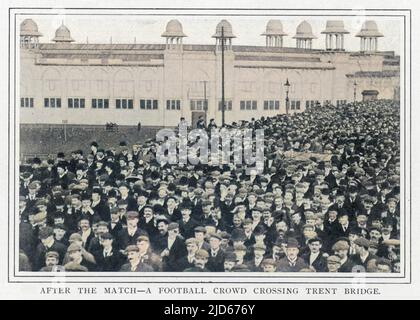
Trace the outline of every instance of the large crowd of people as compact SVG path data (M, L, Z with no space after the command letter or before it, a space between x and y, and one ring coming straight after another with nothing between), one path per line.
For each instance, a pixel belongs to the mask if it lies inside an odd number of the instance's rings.
M160 142L152 140L130 146L123 142L108 151L92 141L90 151L75 150L69 154L61 152L49 160L36 158L20 165L19 230L19 270L25 271L169 272L400 272L400 106L392 101L377 100L336 106L317 106L303 112L228 124L226 128L265 129L264 149L265 159L263 172L247 171L247 165L228 163L216 166L209 164L160 164L155 157ZM217 128L213 120L210 126L200 123L203 129Z

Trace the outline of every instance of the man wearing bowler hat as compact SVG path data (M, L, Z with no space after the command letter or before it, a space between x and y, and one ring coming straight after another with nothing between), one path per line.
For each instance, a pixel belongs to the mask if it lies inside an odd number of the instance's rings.
M308 268L308 266L302 258L298 256L299 252L299 245L298 241L294 238L290 238L287 242L286 257L285 257L278 261L277 271L282 272L299 272L301 269Z

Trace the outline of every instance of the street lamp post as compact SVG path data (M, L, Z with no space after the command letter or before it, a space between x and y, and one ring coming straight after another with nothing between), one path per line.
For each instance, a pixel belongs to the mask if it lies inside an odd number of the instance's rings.
M353 84L354 88L354 104L356 101L356 90L357 84L355 80Z
M222 111L222 127L224 127L225 123L225 97L224 78L224 49L225 51L224 44L225 39L224 34L224 28L222 25L221 30L221 56L222 60L221 63L222 70L221 70L222 90Z
M288 80L288 77L285 84L284 84L286 91L286 100L285 98L286 106L286 113L288 116L289 112L289 92L290 84Z

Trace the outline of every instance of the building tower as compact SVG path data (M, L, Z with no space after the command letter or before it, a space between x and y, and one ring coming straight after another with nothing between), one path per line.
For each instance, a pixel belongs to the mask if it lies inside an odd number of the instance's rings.
M223 36L225 40L224 45L225 50L231 50L232 48L232 39L236 37L233 33L231 24L226 20L221 20L216 27L216 31L214 35L211 37L216 38L216 48L217 50L221 50L222 40L222 28L223 30Z
M280 20L269 20L266 27L266 31L262 34L261 35L266 37L266 46L269 47L283 47L283 36L287 36L287 35L283 30L283 26Z
M317 38L312 32L312 28L310 24L306 21L302 21L298 26L296 31L296 35L292 38L296 39L296 47L300 49L312 49L312 40Z
M360 38L360 51L363 52L376 52L378 49L378 39L379 37L383 37L383 34L379 32L376 22L372 20L368 20L363 23L361 30L355 36Z
M325 34L326 38L326 44L325 42L326 48L326 50L329 50L344 51L344 35L349 33L344 27L344 22L340 20L329 20L326 24L326 29L320 33Z
M31 19L25 19L20 25L20 47L28 49L33 48L37 48L39 44L39 38L43 35L39 32L38 31L38 27L36 23Z
M166 26L165 32L160 35L165 38L166 38L166 49L182 49L182 38L187 36L183 33L183 28L181 23L178 20L174 19L168 22Z
M62 22L62 25L57 29L55 33L55 37L51 40L57 43L68 43L76 41L71 37L70 31Z

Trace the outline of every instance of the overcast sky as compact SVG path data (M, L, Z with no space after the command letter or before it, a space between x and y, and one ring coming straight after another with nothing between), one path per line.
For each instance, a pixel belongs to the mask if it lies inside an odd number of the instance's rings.
M86 43L88 38L89 43L109 43L112 36L112 43L133 43L135 37L137 43L165 43L161 35L165 28L167 22L173 18L177 19L182 23L184 32L188 37L183 39L185 44L212 44L216 41L210 37L214 34L217 23L222 19L227 19L232 25L235 38L233 43L239 45L265 45L265 37L261 36L265 29L267 21L271 19L278 19L282 21L284 31L289 35L284 38L284 47L295 47L295 39L292 39L300 22L307 20L312 26L313 32L318 38L313 41L313 48L320 49L325 49L325 36L320 32L325 29L326 19L334 20L339 19L344 21L345 27L351 34L345 35L345 50L355 51L360 49L360 39L355 36L366 19L372 19L376 21L380 32L385 36L379 39L379 50L394 51L398 54L402 53L403 37L403 26L401 18L395 17L368 17L364 16L350 17L272 16L268 17L262 16L173 16L109 15L105 16L97 15L56 15L43 15L19 16L18 24L28 17L32 18L38 25L39 30L43 35L40 42L51 42L55 32L62 22L70 29L72 37L79 43Z

